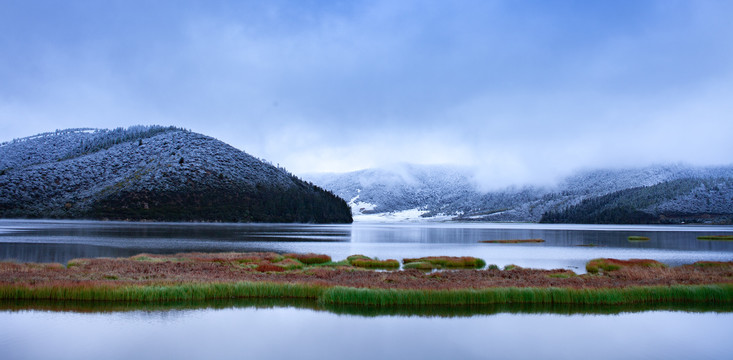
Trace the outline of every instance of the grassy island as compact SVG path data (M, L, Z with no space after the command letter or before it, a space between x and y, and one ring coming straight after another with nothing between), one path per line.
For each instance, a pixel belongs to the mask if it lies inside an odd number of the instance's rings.
M704 236L698 236L697 239L700 240L733 240L733 235L708 235Z
M685 303L733 304L733 262L699 262L672 268L652 260L595 259L588 263L589 273L580 275L565 269L547 270L490 266L484 270L484 260L468 257L435 257L405 259L405 263L439 264L443 269L458 265L458 269L425 271L419 269L385 270L376 271L368 268L375 262L377 268L394 268L394 260L377 260L355 255L343 261L333 262L328 256L315 254L279 254L269 253L190 253L170 255L143 254L127 258L72 259L67 265L6 262L0 262L0 300L89 301L157 302L249 298L276 299L310 299L322 304L393 306L519 304L554 304L599 305Z
M627 240L630 241L649 241L650 239L649 237L643 236L628 236Z
M507 244L528 243L542 243L546 241L543 239L511 239L509 240L486 240L480 241L478 242L485 243L492 243Z

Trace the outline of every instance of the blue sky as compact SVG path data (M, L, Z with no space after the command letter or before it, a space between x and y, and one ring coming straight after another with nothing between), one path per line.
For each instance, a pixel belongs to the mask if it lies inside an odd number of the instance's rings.
M733 1L393 1L6 1L0 2L0 141L68 127L114 127L141 124L177 125L218 138L254 155L283 165L295 173L354 170L397 162L450 163L478 167L486 186L551 181L578 168L632 166L676 162L704 165L731 164L733 124Z

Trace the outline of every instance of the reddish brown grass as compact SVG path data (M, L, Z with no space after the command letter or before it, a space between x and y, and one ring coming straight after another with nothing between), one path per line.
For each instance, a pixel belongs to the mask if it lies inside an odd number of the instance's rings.
M287 258L291 258L296 259L304 264L310 265L313 264L319 264L326 263L331 261L331 257L327 255L310 253L306 254L297 254L290 253L282 255Z
M590 273L596 273L602 270L607 272L621 269L627 267L643 267L647 268L652 267L656 267L663 268L668 266L655 260L647 259L634 259L624 260L605 258L600 258L598 259L593 259L586 264L586 270Z
M672 268L665 267L653 260L626 260L604 259L604 264L618 266L616 270L576 276L571 272L563 269L549 270L527 269L516 267L509 272L496 269L478 270L453 270L427 274L415 269L387 272L380 272L365 270L356 271L354 266L326 267L320 266L286 271L286 264L298 264L294 258L285 259L275 253L251 253L146 255L155 260L142 260L138 257L113 259L108 258L76 260L76 265L65 268L58 264L39 264L0 262L0 285L26 286L99 287L112 287L128 285L156 285L216 282L266 282L374 288L420 289L431 290L506 287L620 288L630 286L685 285L733 283L733 262L703 262ZM239 263L243 259L247 259L246 263Z

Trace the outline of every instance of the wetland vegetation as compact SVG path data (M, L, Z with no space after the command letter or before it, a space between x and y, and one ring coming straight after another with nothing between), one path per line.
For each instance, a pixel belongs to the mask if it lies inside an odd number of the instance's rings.
M733 240L733 235L708 235L704 236L698 236L697 239L700 240Z
M588 274L578 275L566 269L544 270L508 266L501 270L494 266L486 267L484 260L471 257L428 257L403 259L406 270L376 271L357 265L365 262L379 264L397 261L371 259L362 255L335 262L328 256L316 254L230 253L183 253L172 255L143 254L127 258L76 259L66 265L5 262L0 263L0 299L19 300L155 302L242 298L290 299L308 299L323 304L343 304L375 306L417 306L440 305L463 306L494 304L560 304L593 305L673 303L733 303L733 262L703 262L673 267L651 260L595 259L587 263ZM411 264L425 264L446 270L427 272L407 267Z

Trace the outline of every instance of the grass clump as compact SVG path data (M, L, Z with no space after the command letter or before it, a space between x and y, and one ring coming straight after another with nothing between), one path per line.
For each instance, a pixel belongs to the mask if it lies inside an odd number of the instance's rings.
M287 270L289 270L300 269L304 267L304 264L299 261L295 259L287 258L283 258L283 259L272 263L276 265L282 267Z
M598 259L593 259L586 264L586 270L588 273L595 274L601 271L608 272L619 270L623 267L667 267L667 265L655 260L647 259L637 259L623 260L604 258L600 258Z
M698 236L697 239L700 240L733 240L733 235L707 235L703 236Z
M355 260L371 260L371 258L367 256L359 254L354 254L356 255L352 255L348 256L346 260L350 262L350 263Z
M375 268L394 269L399 268L400 264L397 260L391 259L384 260L374 259L356 259L351 261L351 265L356 267L365 268Z
M318 302L324 304L355 304L371 306L392 306L453 305L514 304L568 304L603 305L646 303L699 302L733 302L733 284L716 284L710 285L643 286L622 288L606 288L584 289L549 287L545 288L517 288L513 287L501 288L437 290L389 289L378 289L335 287L326 289Z
M403 259L403 263L406 265L410 263L419 262L426 262L435 266L435 268L474 268L479 269L486 266L486 262L482 259L468 256L464 257L434 256L430 257L414 258L407 258Z
M310 253L306 254L295 254L291 253L282 255L287 258L295 259L306 265L321 264L327 263L332 261L331 257L327 255Z
M649 241L650 239L649 237L643 236L628 236L627 239L629 241Z
M417 262L413 262L405 263L403 266L404 269L409 269L428 270L432 270L437 268L437 266L431 263L422 261L415 261Z
M692 266L702 268L718 268L733 267L733 262L729 262L709 261L699 261L694 263L693 262Z
M528 243L542 243L546 241L543 239L511 239L509 240L488 240L478 241L481 243L494 243L507 244Z
M384 260L380 260L376 258L373 259L367 256L358 254L360 255L352 255L347 257L346 261L351 265L355 267L364 268L387 269L395 269L399 268L400 264L397 260L391 259Z

